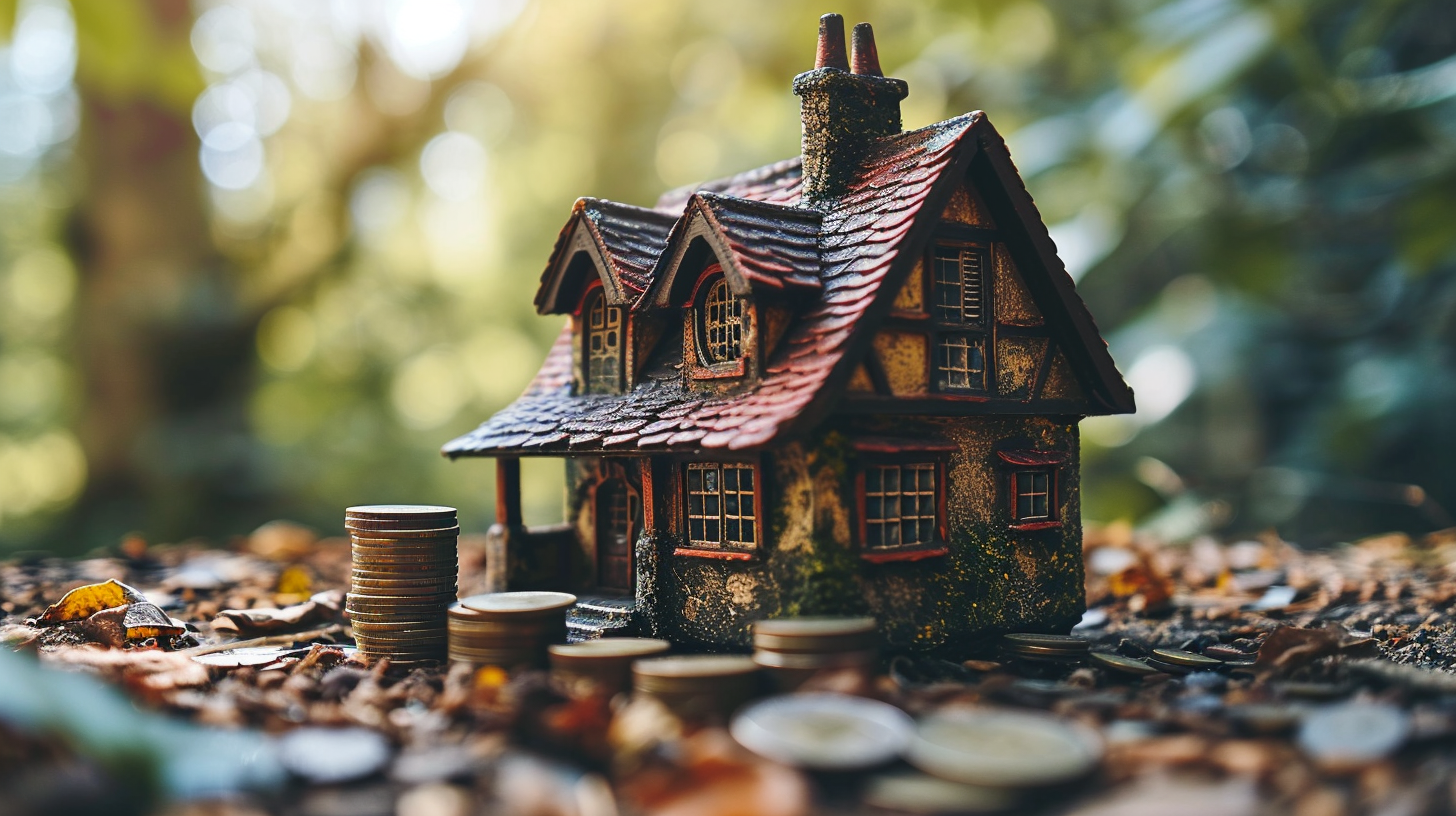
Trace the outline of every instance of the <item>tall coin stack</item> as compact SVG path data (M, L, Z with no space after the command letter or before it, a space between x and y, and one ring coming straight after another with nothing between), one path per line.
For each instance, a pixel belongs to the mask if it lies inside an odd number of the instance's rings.
M455 508L423 505L378 505L347 508L345 525L352 539L352 577L346 607L359 651L371 659L388 658L397 666L444 660L447 655L447 611L457 596L457 545L459 529Z

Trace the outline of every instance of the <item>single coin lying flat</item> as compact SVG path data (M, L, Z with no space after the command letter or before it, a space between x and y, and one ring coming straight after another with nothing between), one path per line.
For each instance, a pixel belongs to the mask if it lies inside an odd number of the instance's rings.
M1001 787L1028 787L1068 782L1088 774L1100 763L1103 751L1101 737L1090 728L1043 714L995 709L951 708L935 713L921 722L905 758L914 766L926 772L952 781Z
M998 813L1010 810L1017 800L1016 793L1005 788L976 785L955 782L916 772L899 772L876 777L870 781L865 790L864 803L871 807L900 813L923 814L965 814Z
M848 695L825 693L801 693L772 697L747 707L732 720L731 734L743 746L760 755L780 763L823 770L851 770L879 765L897 758L908 745L915 728L913 720L898 708L882 702Z

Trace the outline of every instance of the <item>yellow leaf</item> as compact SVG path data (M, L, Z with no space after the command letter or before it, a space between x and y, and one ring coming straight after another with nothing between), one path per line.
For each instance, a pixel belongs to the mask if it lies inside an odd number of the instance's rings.
M280 594L294 595L307 597L311 592L311 577L309 573L303 566L293 565L284 570L279 578L276 591Z
M145 597L137 590L113 579L103 583L87 585L71 590L60 601L46 609L44 613L35 620L33 625L44 626L68 621L83 620L100 611L143 601Z
M509 676L503 668L496 666L485 666L478 670L475 677L475 687L482 689L495 689L503 686L509 681Z

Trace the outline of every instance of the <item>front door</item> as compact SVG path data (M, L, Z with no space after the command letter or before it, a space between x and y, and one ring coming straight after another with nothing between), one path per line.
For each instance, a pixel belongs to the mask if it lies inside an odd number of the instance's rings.
M641 524L641 503L637 494L619 474L601 481L596 491L595 514L598 589L630 595L633 590L632 554L635 536Z

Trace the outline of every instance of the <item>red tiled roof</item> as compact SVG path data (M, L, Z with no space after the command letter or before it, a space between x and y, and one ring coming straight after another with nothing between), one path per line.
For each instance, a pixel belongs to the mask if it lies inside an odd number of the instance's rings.
M802 161L800 157L794 157L718 180L682 187L662 193L655 205L656 210L678 216L683 212L689 199L694 193L705 192L770 203L790 205L799 203L802 176Z
M607 450L660 451L703 448L749 449L763 446L804 420L813 401L831 396L822 388L843 359L846 347L862 315L874 301L901 244L937 181L944 179L947 190L960 179L944 172L957 156L956 145L981 115L970 114L921 129L885 138L875 146L843 196L824 210L820 233L820 280L823 290L797 319L782 347L768 362L761 380L741 393L715 396L691 390L677 374L645 382L623 395L571 395L569 377L571 351L569 328L553 349L541 373L522 397L474 431L447 444L442 452L450 456ZM769 172L737 176L718 188L730 194L757 193L790 205L797 203L797 164L781 163Z
M632 303L651 283L650 273L677 218L659 211L598 198L581 198L574 204L572 216L560 233L542 276L535 303L541 313L557 313L570 310L558 297L558 278L565 273L571 259L565 256L572 246L581 247L571 239L578 225L583 225L612 278L620 289L625 302Z
M718 232L724 236L735 264L751 282L774 289L792 288L810 290L821 290L819 248L822 214L814 209L779 205L713 193L700 193L695 196L715 223Z
M748 288L781 291L817 292L821 290L819 249L823 213L815 209L769 203L720 194L701 192L690 196L683 214L668 237L667 244L650 275L652 283L634 308L647 309L668 306L677 272L694 240L700 237L706 240L719 260L726 265L730 277L740 277Z

